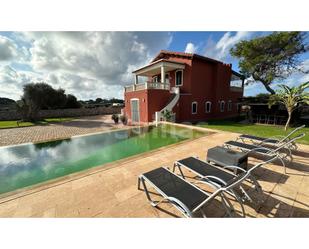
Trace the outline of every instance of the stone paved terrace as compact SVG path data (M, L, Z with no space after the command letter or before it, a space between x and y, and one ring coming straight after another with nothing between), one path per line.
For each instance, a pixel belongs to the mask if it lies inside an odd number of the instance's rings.
M106 130L118 128L124 126L121 124L115 125L111 119L111 115L100 115L96 116L93 116L78 118L71 121L50 124L48 125L40 125L36 126L15 128L7 129L0 129L0 146L18 144L31 142L35 143L45 141L56 140L60 139L69 138L73 136L104 131Z
M184 142L115 163L97 168L66 179L14 195L0 199L0 217L179 217L180 213L169 204L163 202L158 208L154 208L148 203L144 192L137 190L137 177L142 173L163 165L171 168L174 161L194 154L204 159L208 148L221 144L225 141L236 138L237 134L224 132L219 132L199 139ZM287 174L283 174L283 168L278 164L270 164L256 170L256 176L264 191L264 195L254 195L254 199L259 198L265 200L260 204L245 204L247 217L309 217L309 146L301 145L299 150L303 151L295 156L295 163L287 167ZM225 214L218 201L214 201L212 205L205 208L206 215L210 217L221 217ZM258 159L249 158L250 164L257 163ZM239 210L239 206L235 204L235 208ZM158 195L152 195L158 199Z

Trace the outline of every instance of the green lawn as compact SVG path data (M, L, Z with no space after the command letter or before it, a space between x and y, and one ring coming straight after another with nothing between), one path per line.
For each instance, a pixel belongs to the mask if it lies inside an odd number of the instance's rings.
M221 121L210 121L207 123L201 123L196 125L207 128L220 130L233 132L237 133L254 135L256 136L267 137L267 138L278 135L287 135L294 128L289 128L289 130L288 131L284 131L284 127L282 126L257 125L255 124L243 124L233 121L228 121L225 120ZM301 130L301 132L305 132L307 134L302 139L298 140L299 143L308 144L309 144L309 127L305 127L305 128Z
M74 119L75 118L68 117L70 118L49 118L43 119L47 122L50 123L57 122L61 122L70 121Z
M50 123L54 123L61 122L70 121L74 119L75 118L48 118L41 121L35 122L29 122L11 121L0 121L0 129L5 128L9 128L24 127L38 125L46 125Z

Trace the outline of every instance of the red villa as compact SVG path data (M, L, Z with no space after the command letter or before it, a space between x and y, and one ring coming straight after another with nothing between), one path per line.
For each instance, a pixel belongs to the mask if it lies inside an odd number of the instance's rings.
M124 113L128 118L129 122L152 122L160 119L164 110L172 111L175 121L177 122L192 121L190 122L204 121L210 119L231 117L238 114L238 101L243 95L244 77L231 69L232 65L228 64L209 58L195 54L166 51L161 51L149 64L134 71L135 81L133 85L125 87L125 94L124 92L125 104ZM146 76L148 80L144 83L138 82L139 76Z

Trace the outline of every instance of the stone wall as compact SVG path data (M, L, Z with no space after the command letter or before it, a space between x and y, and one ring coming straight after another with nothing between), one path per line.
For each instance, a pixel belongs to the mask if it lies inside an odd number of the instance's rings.
M114 114L120 114L121 110L121 107L98 107L94 108L88 108L72 109L68 109L46 110L41 110L38 115L41 118L47 118L68 117L73 117L86 116ZM14 110L9 110L11 111L0 111L0 119L1 121L8 120L18 120L22 118L20 114Z

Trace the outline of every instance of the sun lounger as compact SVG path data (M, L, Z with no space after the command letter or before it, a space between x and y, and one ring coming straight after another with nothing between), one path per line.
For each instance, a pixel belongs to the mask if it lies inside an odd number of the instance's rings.
M290 148L291 144L295 143L295 141L305 136L306 135L302 133L291 139L287 141L280 144L280 146L273 148L268 148L264 147L261 145L248 144L235 141L229 141L225 142L223 146L229 148L234 148L239 149L244 152L251 153L256 153L267 156L272 156L277 155L279 160L280 160L284 168L284 172L286 173L286 166L284 160L290 157L291 161L293 161L293 158L292 153Z
M262 189L260 185L252 174L253 170L276 159L276 155L270 159L266 161L259 163L248 170L235 166L231 166L217 167L207 162L201 160L195 157L189 157L175 162L173 170L177 167L182 177L185 179L182 169L183 167L198 176L199 182L204 183L209 183L213 185L217 188L225 187L231 185L235 186L229 188L228 192L238 200L244 202L248 200L252 202L251 198L241 185L242 181L247 181L253 184L256 191L261 193ZM225 169L237 169L240 174L235 174ZM237 184L234 185L232 184L239 179L243 179ZM241 198L237 192L238 188L242 194Z
M301 129L305 127L305 125L303 125L301 126L296 128L287 135L286 136L282 136L278 135L279 136L273 136L269 138L261 137L250 135L244 134L239 136L236 140L237 141L241 140L240 141L245 143L248 140L253 143L256 144L260 144L281 145L281 144L290 140L292 135ZM291 143L290 145L290 149L294 149L295 150L297 149L297 145L295 143Z
M141 190L140 185L142 183L145 193L151 205L155 207L163 201L167 201L175 207L186 217L194 217L199 211L205 217L205 212L203 211L203 207L210 203L217 196L221 197L222 203L228 214L232 216L232 212L233 208L230 202L224 195L225 188L213 188L216 190L211 194L204 191L192 184L186 181L166 168L161 167L142 174L138 179L138 189ZM161 201L153 201L150 196L146 183L153 187L163 198Z

